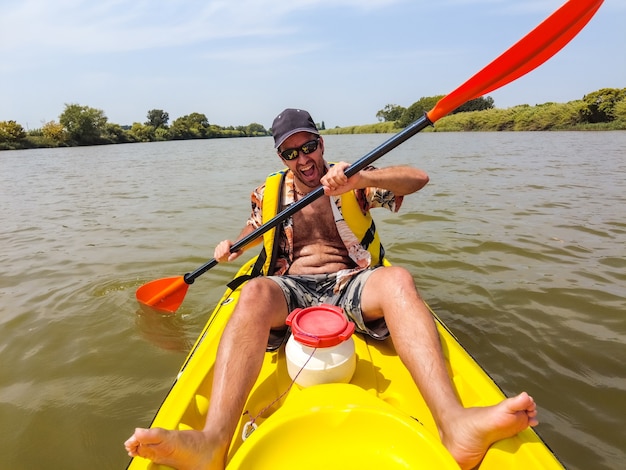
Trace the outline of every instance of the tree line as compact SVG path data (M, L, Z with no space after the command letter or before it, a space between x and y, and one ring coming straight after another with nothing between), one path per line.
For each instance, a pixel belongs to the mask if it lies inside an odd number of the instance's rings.
M377 112L376 116L379 121L389 122L394 121L396 128L405 128L434 107L439 100L446 95L437 95L430 97L423 97L407 108L393 104L389 104ZM480 97L469 101L454 110L451 114L455 114L460 112L481 111L494 108L494 101L492 97L488 96L486 97Z
M59 121L51 121L43 124L41 128L27 131L16 121L0 121L0 149L12 149L93 145L124 143L235 137L253 137L270 135L270 131L265 129L261 124L253 123L246 126L235 126L224 127L209 123L205 114L195 112L175 119L170 126L168 113L160 109L149 109L145 123L134 122L130 127L109 122L103 110L77 104L67 104L59 117Z
M195 112L175 119L170 126L168 113L160 109L148 110L147 121L126 126L110 123L102 110L76 104L66 104L58 122L52 121L43 124L41 128L27 131L16 121L0 121L0 150L45 147L52 147L215 138L268 136L272 133L257 122L246 126L224 127L209 123L205 114ZM626 88L604 88L567 103L548 103L532 106L524 104L504 109L496 108L492 97L481 97L468 102L437 122L436 131L519 131L585 129L626 129ZM407 126L432 108L444 95L423 97L406 108L390 103L376 113L379 124L331 129L326 133L364 133L395 132ZM323 121L318 127L325 131L325 125Z
M493 99L488 96L469 101L438 121L435 131L521 131L583 129L587 128L600 129L626 129L626 88L604 88L585 95L582 99L563 103L555 103L551 102L532 106L525 104L505 109L495 108ZM404 128L430 110L444 95L424 97L406 108L390 103L376 113L378 120L389 124L398 129Z

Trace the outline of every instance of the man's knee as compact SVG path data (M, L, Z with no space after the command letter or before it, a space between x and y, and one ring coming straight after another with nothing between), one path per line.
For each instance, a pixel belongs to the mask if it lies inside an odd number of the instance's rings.
M410 286L415 287L414 281L412 276L410 272L406 269L400 266L389 266L376 271L381 273L380 274L378 281L386 283L390 286Z
M275 297L277 292L281 292L280 287L275 282L263 277L258 277L251 279L244 284L241 291L240 300L250 299L257 302L261 299L265 298L266 299Z
M250 280L243 285L237 307L233 315L239 315L250 316L248 312L254 312L254 316L261 317L267 320L272 328L283 327L287 314L287 304L282 290L278 284L269 279L262 277L258 277Z

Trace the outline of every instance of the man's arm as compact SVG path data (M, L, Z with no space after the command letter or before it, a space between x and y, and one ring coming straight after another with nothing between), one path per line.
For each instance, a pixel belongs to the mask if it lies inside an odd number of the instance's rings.
M397 196L401 196L413 193L419 190L427 184L429 180L428 175L422 170L408 166L395 166L377 169L366 170L362 170L348 179L343 172L351 165L345 162L339 162L331 167L324 177L321 180L326 195L339 195L354 189L360 189L368 187L378 187L392 191Z

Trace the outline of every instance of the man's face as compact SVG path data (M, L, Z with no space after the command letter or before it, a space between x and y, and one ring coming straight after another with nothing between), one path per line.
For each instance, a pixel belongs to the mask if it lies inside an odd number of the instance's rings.
M305 186L311 188L315 188L319 186L321 177L326 173L325 162L323 157L324 149L324 145L322 137L306 132L300 132L291 136L285 140L278 150L279 155L284 151L290 149L298 149L298 156L292 160L281 159L294 174L296 179L300 181ZM310 153L306 154L301 150L301 146L313 140L319 139L317 149Z

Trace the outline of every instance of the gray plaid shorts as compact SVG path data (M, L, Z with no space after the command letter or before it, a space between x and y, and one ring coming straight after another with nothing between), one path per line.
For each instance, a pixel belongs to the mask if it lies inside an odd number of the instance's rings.
M366 334L377 340L383 340L389 336L389 331L383 318L365 324L361 308L361 295L364 285L373 271L382 266L375 266L354 274L349 281L339 292L335 293L336 274L267 276L281 287L284 294L289 312L297 308L304 308L322 304L327 304L341 307L346 315L355 325L356 331ZM268 350L278 349L288 336L288 330L272 330L268 343Z

